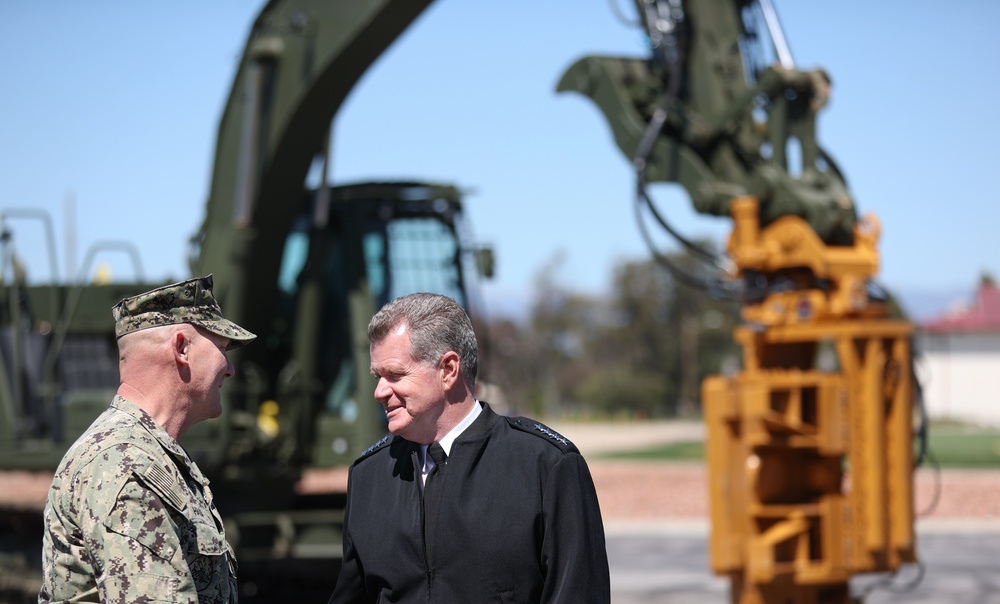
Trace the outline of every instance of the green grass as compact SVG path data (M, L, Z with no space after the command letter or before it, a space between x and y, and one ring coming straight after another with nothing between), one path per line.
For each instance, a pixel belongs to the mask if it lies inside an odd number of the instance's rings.
M984 428L947 422L949 423L932 424L929 431L930 460L924 462L926 467L931 460L942 467L959 468L1000 468L1000 429L992 428ZM641 449L606 453L598 456L603 459L641 460L650 461L704 461L704 444L698 441L672 443Z
M597 456L604 459L648 460L657 461L700 461L704 459L704 447L701 441L686 441L666 444L643 449L607 453Z
M929 446L930 460L943 467L988 468L1000 468L1000 430L946 424L938 426L932 425L929 432Z

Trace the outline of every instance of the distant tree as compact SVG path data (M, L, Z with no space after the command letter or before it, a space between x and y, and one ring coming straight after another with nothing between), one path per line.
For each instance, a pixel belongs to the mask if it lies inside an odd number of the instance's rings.
M544 373L543 364L539 362L540 354L536 340L525 327L510 319L501 319L477 328L477 333L486 335L480 339L480 367L477 397L489 403L499 412L510 414L534 414L543 407L542 394L538 387Z
M541 395L543 406L539 411L548 416L578 409L575 391L578 383L588 373L593 361L587 354L586 343L591 332L599 326L600 303L596 298L574 291L560 283L558 275L565 259L561 252L542 267L535 279L535 292L530 315L530 332L536 341L539 355L538 362L541 369L540 382L535 385L535 391Z
M574 381L578 379L588 359L582 354L581 344L590 321L587 316L595 301L561 284L558 277L565 257L559 252L543 266L536 275L534 293L527 321L521 322L506 319L495 321L479 332L488 334L489 342L480 346L490 350L489 382L495 386L491 402L509 412L545 417L572 410L577 406L572 397Z
M706 292L680 283L670 272L648 260L623 262L616 266L607 296L586 295L563 285L558 277L563 258L557 255L539 271L529 318L525 325L506 320L490 325L492 355L496 361L491 372L514 411L546 416L570 413L656 417L698 414L700 407L700 383L707 375L721 372L726 364L738 364L738 349L732 340L732 331L738 322L738 309L735 304L714 299ZM677 264L694 264L685 254L672 259Z
M738 319L736 305L712 299L707 292L680 283L673 274L650 260L623 263L616 267L609 304L609 319L594 334L591 344L592 355L599 360L581 395L585 402L604 408L608 408L608 386L600 381L618 385L623 393L617 407L650 416L673 416L698 413L700 401L700 384L705 375L719 372L723 359L734 356L731 332ZM692 259L686 255L678 255L671 260L678 265L692 264ZM641 388L622 387L626 377Z

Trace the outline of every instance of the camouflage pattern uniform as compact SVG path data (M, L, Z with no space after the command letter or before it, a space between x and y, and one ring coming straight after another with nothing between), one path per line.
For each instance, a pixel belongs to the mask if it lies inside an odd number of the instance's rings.
M38 602L91 602L114 603L168 602L237 603L236 562L207 480L183 448L142 409L118 395L109 407L70 449L55 473L44 515L43 583Z

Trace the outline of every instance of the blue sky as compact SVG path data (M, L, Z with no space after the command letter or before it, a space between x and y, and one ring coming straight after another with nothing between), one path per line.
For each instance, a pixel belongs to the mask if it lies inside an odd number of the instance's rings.
M411 178L449 182L470 190L465 207L476 238L495 247L499 276L484 288L488 308L507 313L528 303L540 266L558 263L557 281L564 286L595 293L605 290L616 262L649 256L633 218L633 175L596 106L580 95L554 93L560 75L578 58L586 54L643 55L640 32L620 24L606 0L507 1L440 0L430 7L363 78L335 120L333 179L337 182ZM187 241L203 220L217 126L249 27L263 3L235 1L149 3L41 1L0 4L0 208L41 208L53 217L60 276L67 276L67 257L79 266L90 246L99 241L129 241L137 248L147 280L185 279ZM847 0L835 3L775 2L798 67L825 67L833 78L833 99L819 120L819 139L844 170L860 212L876 212L882 223L882 281L921 316L972 290L983 271L1000 277L1000 209L992 176L1000 130L998 78L1000 3L985 0L957 2ZM50 279L50 261L39 221L13 218L14 243L35 283ZM681 194L661 196L670 219L687 235L722 238L729 230L728 219L697 216ZM132 280L136 273L126 253L102 253L88 271L105 264L116 280ZM67 198L74 199L74 220L67 213Z

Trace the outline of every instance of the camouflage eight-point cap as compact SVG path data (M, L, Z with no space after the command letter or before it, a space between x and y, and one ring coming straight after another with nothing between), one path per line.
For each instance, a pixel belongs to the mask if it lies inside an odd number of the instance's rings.
M148 328L184 323L192 324L229 339L228 351L240 347L255 339L256 335L223 317L221 309L213 294L213 276L205 276L165 286L122 300L111 309L115 320L116 338Z

